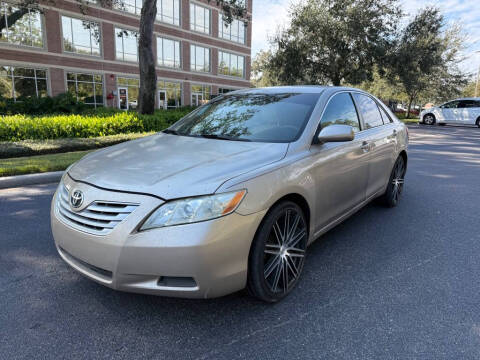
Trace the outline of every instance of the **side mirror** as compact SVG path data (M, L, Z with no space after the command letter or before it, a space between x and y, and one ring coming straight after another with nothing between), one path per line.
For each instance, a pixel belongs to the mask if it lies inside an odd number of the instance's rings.
M352 127L347 125L334 124L326 127L321 130L317 138L317 142L320 144L331 142L340 142L353 141L355 135Z

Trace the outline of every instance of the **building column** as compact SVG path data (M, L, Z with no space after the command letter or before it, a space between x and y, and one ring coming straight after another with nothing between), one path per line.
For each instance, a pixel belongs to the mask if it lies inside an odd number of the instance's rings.
M62 53L62 48L63 40L61 36L62 33L61 28L61 18L59 12L51 9L46 9L44 13L44 18L46 26L45 25L47 44L47 48L48 52L55 53Z
M117 108L118 106L118 94L115 96L113 96L117 91L116 76L113 74L106 73L104 74L105 84L106 106L108 107L112 107ZM109 99L107 98L112 97L114 98Z
M183 86L182 94L183 98L183 103L182 101L183 106L190 106L191 104L191 83L187 81L185 81L182 86Z
M115 40L116 38L113 24L104 22L102 24L103 52L103 56L105 60L115 61ZM110 39L108 40L110 41L105 41L105 39Z
M56 96L58 95L66 92L65 83L65 74L63 69L59 68L51 68L49 69L50 79L50 84L51 96Z

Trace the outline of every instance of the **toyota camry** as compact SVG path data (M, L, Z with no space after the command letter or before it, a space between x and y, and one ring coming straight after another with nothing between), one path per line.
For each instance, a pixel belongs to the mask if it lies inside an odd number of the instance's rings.
M408 132L406 128L384 104L372 95L353 88L300 86L242 90L223 95L198 108L160 133L93 152L71 166L64 174L52 201L51 224L57 250L64 261L81 274L101 284L118 290L167 296L205 298L217 297L247 288L251 295L268 302L276 302L291 292L301 277L309 245L324 233L350 216L376 198L390 208L397 205L403 190L407 163Z

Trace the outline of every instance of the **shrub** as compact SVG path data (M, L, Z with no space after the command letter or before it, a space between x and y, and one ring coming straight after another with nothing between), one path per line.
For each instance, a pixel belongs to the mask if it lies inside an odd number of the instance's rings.
M97 111L82 115L55 115L39 116L17 115L4 116L0 117L0 141L17 141L29 139L37 139L41 140L46 139L69 138L85 138L110 135L138 132L159 131L171 125L192 110L192 108L182 108L178 109L163 111L162 110L156 111L154 115L139 115L135 112L125 112L108 109Z
M0 98L0 115L28 114L29 115L68 113L80 113L86 110L88 106L81 102L78 102L74 96L70 93L65 93L52 97L43 97L39 98L33 97L19 98L16 102L12 99Z

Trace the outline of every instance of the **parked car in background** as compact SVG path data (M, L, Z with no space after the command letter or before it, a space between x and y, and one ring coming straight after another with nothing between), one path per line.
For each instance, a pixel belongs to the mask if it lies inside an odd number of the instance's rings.
M407 163L408 131L381 101L369 94L353 88L331 87L280 87L237 91L213 99L159 134L114 146L89 154L66 171L52 201L51 224L56 246L61 257L76 270L101 284L118 290L171 296L204 298L221 296L247 287L251 294L267 302L279 301L293 289L302 272L308 245L321 235L353 214L374 199L379 197L388 208L397 205L403 189Z
M463 98L461 99L457 99L443 104L437 107L432 107L421 112L419 118L419 122L428 125L433 125L437 124L442 125L448 124L469 125L476 125L480 128L480 98Z

